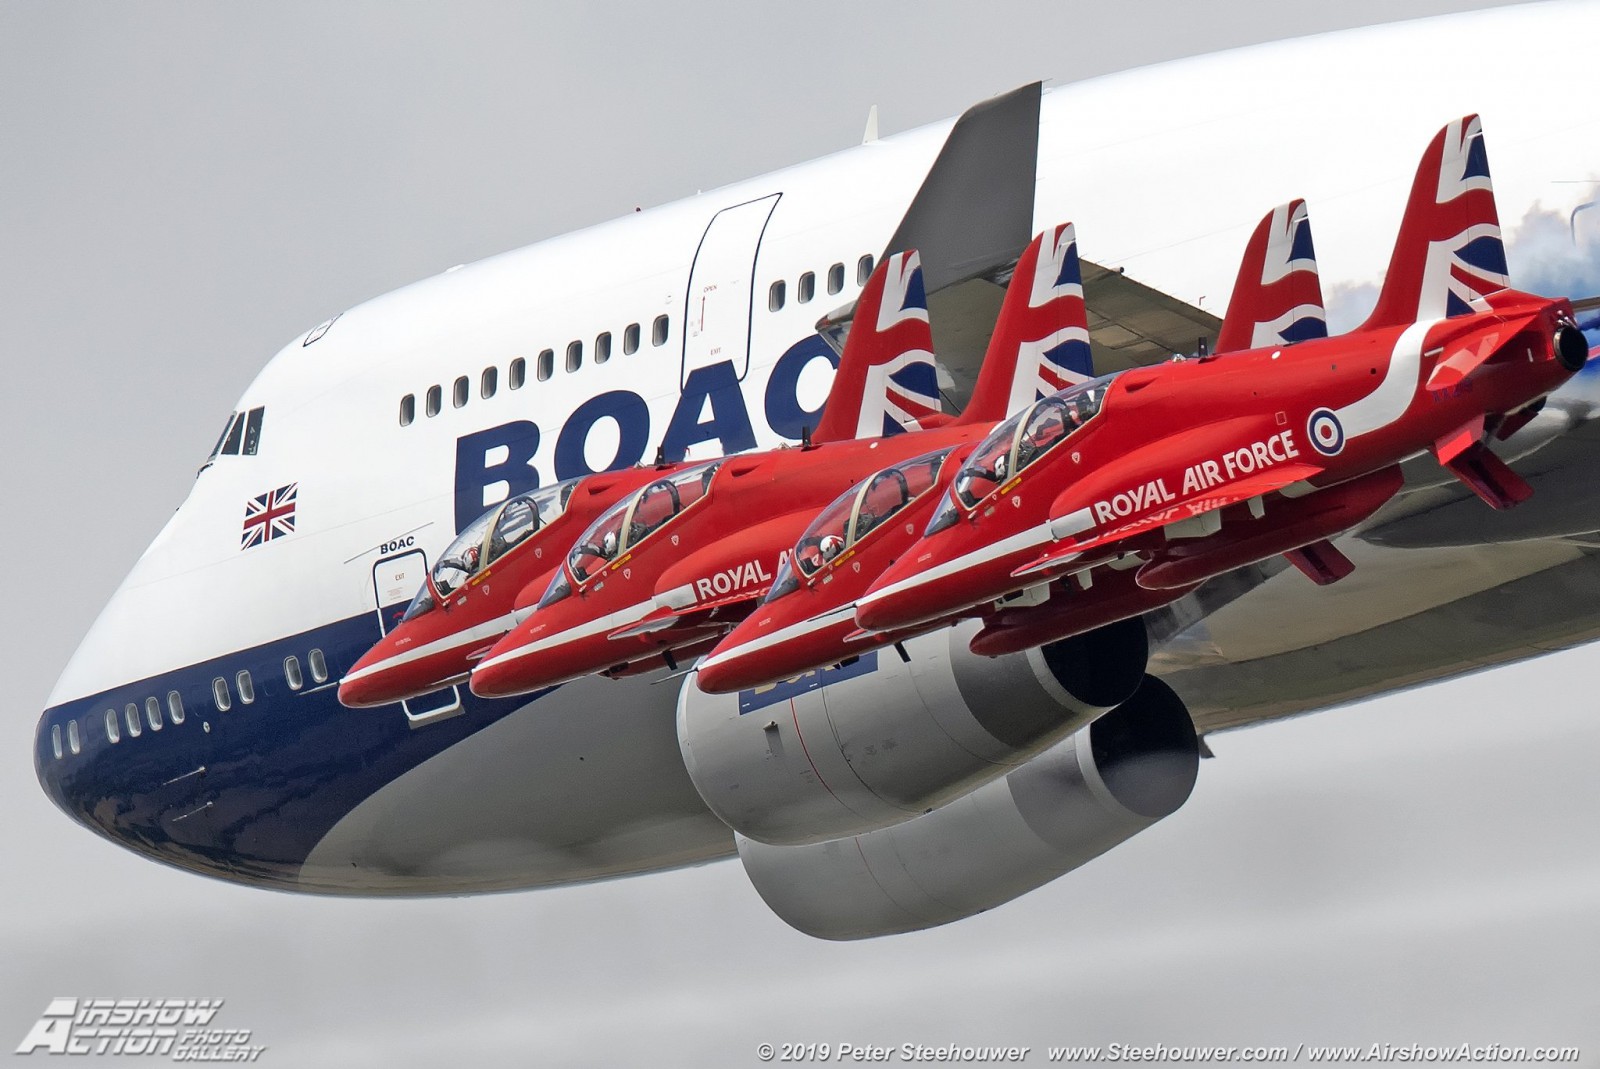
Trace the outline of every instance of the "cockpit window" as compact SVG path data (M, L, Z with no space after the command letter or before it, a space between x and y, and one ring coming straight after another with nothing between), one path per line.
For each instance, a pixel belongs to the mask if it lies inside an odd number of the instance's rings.
M409 621L424 614L434 608L436 603L429 585L425 581L401 618L402 623Z
M609 563L679 516L704 497L720 464L719 460L681 470L652 482L606 511L578 541L569 555L569 562L575 578L582 584Z
M440 598L445 598L561 514L565 509L578 480L572 479L517 496L481 516L461 532L439 558L432 572L433 587ZM426 588L420 592L403 620L419 615L432 607L432 598L424 605Z
M435 565L432 574L434 586L441 597L447 597L481 569L484 537L500 510L496 509L485 513L463 530L444 552Z
M954 447L920 456L883 470L853 487L820 513L800 539L792 555L801 573L808 578L936 485L940 468Z
M557 568L551 583L537 605L541 609L565 599L571 594L572 588L565 570Z
M244 422L245 426L240 451L241 455L256 455L258 451L264 417L264 407L257 407L249 411Z
M1068 388L1046 397L1000 424L976 449L958 474L954 486L955 497L968 509L1025 469L1092 419L1099 411L1112 376L1106 376Z
M239 412L232 412L229 417L222 432L209 455L212 459L220 454L226 441L228 441L240 416Z
M264 418L264 407L258 406L247 411L231 413L222 433L201 470L205 470L219 455L256 455L259 449Z
M799 588L799 580L792 563L792 554L784 553L772 585L767 594L762 600L762 604L769 603L790 593Z
M493 563L543 527L558 518L565 510L579 479L570 479L512 498L501 506L488 537L484 566Z
M227 433L225 443L220 451L221 455L238 455L240 451L246 420L236 415Z

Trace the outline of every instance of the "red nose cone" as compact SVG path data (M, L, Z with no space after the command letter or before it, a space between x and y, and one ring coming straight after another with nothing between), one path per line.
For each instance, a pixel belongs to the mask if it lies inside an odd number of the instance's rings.
M472 672L469 685L472 693L483 698L504 698L526 693L539 688L541 684L537 679L529 679L531 665L526 662L538 660L535 656L505 659L497 659L504 650L498 645Z
M377 677L367 677L354 680L347 679L340 682L337 693L339 702L348 708L357 709L368 708L392 702L396 700L381 683Z
M472 693L485 698L510 697L528 693L594 673L610 666L602 663L597 665L593 639L549 642L549 629L542 625L532 630L525 625L513 631L492 648L472 672L469 685Z
M917 570L898 566L888 569L858 602L855 615L856 622L862 629L870 631L886 631L910 626L935 617L946 607L938 604L938 583L918 581Z
M409 696L418 690L415 679L408 678L415 672L407 672L405 666L386 667L385 662L394 660L396 653L391 639L387 638L378 643L357 661L339 684L337 695L340 703L350 708L368 708L391 703Z
M751 670L746 657L735 657L723 662L702 666L696 674L696 685L705 693L718 694L734 692L756 685L759 681L757 673Z

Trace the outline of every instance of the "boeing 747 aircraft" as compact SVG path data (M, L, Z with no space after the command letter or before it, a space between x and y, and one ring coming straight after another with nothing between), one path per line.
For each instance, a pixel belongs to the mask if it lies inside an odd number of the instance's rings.
M351 895L439 895L533 888L642 873L739 854L780 917L817 936L860 937L944 923L1031 889L980 883L958 909L918 897L917 876L907 873L890 907L859 910L853 880L826 867L840 821L798 822L739 838L704 796L685 728L722 701L760 728L771 761L794 760L794 726L808 709L844 721L865 707L902 702L904 736L859 740L803 771L867 826L905 826L926 853L984 834L971 800L1014 768L1075 775L1118 814L1046 845L1087 858L1181 804L1188 786L1123 772L1107 755L1196 754L1206 736L1582 642L1600 631L1600 505L1589 491L1596 373L1580 371L1494 449L1537 492L1516 510L1495 514L1428 456L1402 464L1406 490L1335 544L1357 567L1326 590L1275 560L1229 571L1143 618L1138 685L1100 702L1084 664L1125 665L1041 648L988 659L967 650L972 630L947 629L784 681L713 699L673 667L615 679L587 677L515 697L479 698L462 682L366 709L340 704L339 683L400 617L447 546L489 510L536 488L610 469L697 461L802 443L815 426L858 294L886 255L918 250L943 391L952 412L967 400L1011 270L1034 232L1075 221L1095 372L1104 374L1199 352L1216 341L1220 308L1250 228L1276 203L1308 201L1323 263L1368 264L1385 256L1419 150L1443 122L1481 113L1512 277L1533 277L1517 224L1533 207L1572 213L1594 188L1563 183L1600 174L1587 74L1566 65L1448 63L1449 57L1545 54L1549 42L1600 30L1595 8L1558 5L1500 11L1244 50L1041 91L1034 85L976 105L962 116L465 266L361 304L289 339L227 414L190 493L86 634L39 718L33 754L42 788L70 818L133 851L200 874L284 890ZM880 774L885 750L928 755L913 780L955 753L990 766L986 784L925 815ZM1041 753L1014 746L991 710L1026 716L1103 718ZM736 767L716 784L725 797L746 782Z

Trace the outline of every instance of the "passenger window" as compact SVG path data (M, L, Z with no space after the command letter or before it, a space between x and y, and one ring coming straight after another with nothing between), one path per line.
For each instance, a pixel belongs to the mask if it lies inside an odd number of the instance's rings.
M786 299L786 284L782 279L772 283L769 289L768 307L770 311L775 312L780 310L784 307Z
M319 649L311 649L309 656L309 665L313 681L320 683L325 682L328 677L328 670L323 652Z
M483 399L488 399L493 397L497 391L498 372L496 367L492 366L484 369L480 378L480 394Z
M553 375L554 359L553 349L544 349L538 356L536 367L536 377L538 381L546 381Z
M459 376L453 384L452 401L453 407L458 408L464 407L467 403L469 398L469 379L465 376Z
M181 694L174 689L167 694L167 705L168 713L172 723L177 724L183 723L185 718L185 712Z
M75 719L68 722L68 743L71 753L77 756L81 751L81 743L78 723Z
M637 322L628 326L624 332L623 351L625 355L630 355L636 352L640 346L641 328Z
M871 254L860 257L857 266L857 285L864 286L871 277L874 266L874 258Z
M139 737L142 733L142 726L137 705L129 702L124 709L124 719L128 733L130 737Z
M569 343L566 349L565 370L570 373L579 370L582 364L583 356L583 342L575 340Z
M521 389L525 383L526 377L526 360L520 357L512 361L509 368L509 387L512 391Z
M235 681L239 694L240 699L243 704L249 704L253 703L255 696L252 677L248 670L241 670L236 674Z
M408 426L414 422L415 416L415 398L413 394L407 394L400 400L399 423L402 427Z
M115 709L108 709L105 713L104 723L108 740L114 744L119 742L121 737L117 715Z
M52 726L52 745L54 756L58 760L63 757L63 752L61 728L59 724Z
M800 303L808 303L814 298L815 290L815 274L809 271L802 274L799 279L797 289L797 298Z
M297 657L291 655L284 660L283 664L286 681L292 691L299 691L304 686L304 679L300 664Z
M256 407L249 411L245 429L243 444L241 451L243 455L257 455L264 416L264 407Z
M145 705L146 720L152 731L162 730L163 722L160 704L157 698L152 696L146 700Z
M669 320L667 315L661 315L654 319L652 337L653 345L658 347L665 344L668 339L669 329Z
M231 708L231 697L226 680L222 677L216 677L213 682L213 694L215 705L219 712L225 712Z
M608 332L604 332L597 337L595 343L594 360L595 364L603 364L609 360L611 353L612 335Z
M425 409L427 417L436 417L442 409L442 390L440 386L434 385L429 388L426 395L426 405Z
M842 291L844 284L844 264L836 263L830 267L827 276L827 291L830 295L837 294Z

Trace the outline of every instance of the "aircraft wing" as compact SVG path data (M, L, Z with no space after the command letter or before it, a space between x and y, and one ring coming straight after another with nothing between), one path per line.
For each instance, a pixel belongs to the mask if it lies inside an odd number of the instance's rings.
M1094 366L1099 374L1162 362L1177 354L1193 354L1216 339L1221 325L1220 319L1115 270L1080 259ZM929 307L943 394L953 410L964 406L970 394L1004 297L1004 285L981 276L929 293Z
M1016 569L1012 574L1019 577L1068 565L1089 551L1143 535L1261 495L1274 492L1322 473L1324 469L1312 464L1292 463L1278 466L1234 482L1195 494L1158 514L1110 530L1085 532L1081 535L1068 535L1035 560Z

